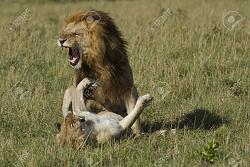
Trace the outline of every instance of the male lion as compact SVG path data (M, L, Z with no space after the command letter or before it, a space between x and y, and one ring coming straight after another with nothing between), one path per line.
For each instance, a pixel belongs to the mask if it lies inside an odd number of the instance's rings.
M75 70L74 81L73 85L76 87L81 80L86 77L95 79L100 81L99 86L92 96L84 99L85 101L86 110L92 112L96 112L104 107L110 111L124 116L132 111L138 98L138 94L134 84L132 71L128 59L126 48L127 42L122 37L122 35L113 21L105 12L92 10L87 12L78 12L68 17L65 21L66 23L58 41L58 46L68 49L69 63ZM141 134L142 130L140 126L139 117L132 127L134 134L139 135ZM64 117L68 114L69 109L64 107L62 108ZM66 93L71 91L66 89Z
M91 82L88 78L84 78L77 86L76 88L72 87L72 94L66 94L67 97L64 98L66 103L64 105L70 104L66 101L73 101L75 105L75 109L78 113L73 112L69 112L65 118L60 129L60 131L57 135L58 142L62 145L70 145L76 148L80 148L80 146L86 143L98 143L98 144L106 142L113 138L117 139L122 135L125 130L131 126L140 115L145 107L149 105L153 98L149 94L139 97L134 108L127 116L123 118L123 117L117 114L107 111L103 111L97 114L86 111L81 111L81 98L83 98L83 90L86 90Z

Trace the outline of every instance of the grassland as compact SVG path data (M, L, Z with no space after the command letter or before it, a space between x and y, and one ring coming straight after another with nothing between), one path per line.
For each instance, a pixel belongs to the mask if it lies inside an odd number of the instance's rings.
M1 99L0 112L0 166L137 166L167 166L174 167L184 166L188 167L201 166L250 166L250 78L250 40L249 1L225 0L220 1L212 0L193 0L187 1L171 0L139 1L104 1L52 3L54 2L38 3L21 1L17 3L6 1L0 2L0 95ZM79 151L69 148L62 148L57 145L55 139L56 129L54 124L62 119L61 111L62 97L65 89L70 85L73 71L67 63L67 55L56 46L56 40L63 24L64 17L77 10L93 8L103 10L110 13L119 27L129 44L128 50L131 65L134 72L135 82L141 95L150 92L155 96L155 101L143 114L143 127L149 135L134 139L130 138L119 142L111 142L96 148L89 146ZM220 146L214 158L214 163L209 163L201 158L204 145L215 140ZM236 10L241 15L234 18L241 19L230 32L223 24L223 17L229 10ZM166 129L165 133L159 134L160 129ZM21 15L25 15L24 20L20 21Z

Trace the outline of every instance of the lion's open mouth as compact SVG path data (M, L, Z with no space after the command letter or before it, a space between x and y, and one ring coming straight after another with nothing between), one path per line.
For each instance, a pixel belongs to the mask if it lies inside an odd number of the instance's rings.
M76 48L70 48L72 47L68 48L69 61L72 66L78 65L76 64L79 62L80 58L80 54L78 49Z

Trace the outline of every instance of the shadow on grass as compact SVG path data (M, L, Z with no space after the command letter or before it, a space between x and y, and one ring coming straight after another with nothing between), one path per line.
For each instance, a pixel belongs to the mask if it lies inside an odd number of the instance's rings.
M160 121L151 123L146 123L142 125L144 129L147 133L151 133L162 129L188 129L193 130L198 129L211 130L215 129L228 122L226 119L221 117L215 113L209 111L204 109L197 109L193 111L189 113L188 113L183 116L179 118L177 118L173 121L164 123L164 121Z

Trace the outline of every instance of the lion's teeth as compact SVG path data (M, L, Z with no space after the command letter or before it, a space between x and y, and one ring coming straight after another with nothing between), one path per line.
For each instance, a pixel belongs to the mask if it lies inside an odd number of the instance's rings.
M74 56L72 60L69 61L72 63L74 63L75 62L77 58L75 57Z

